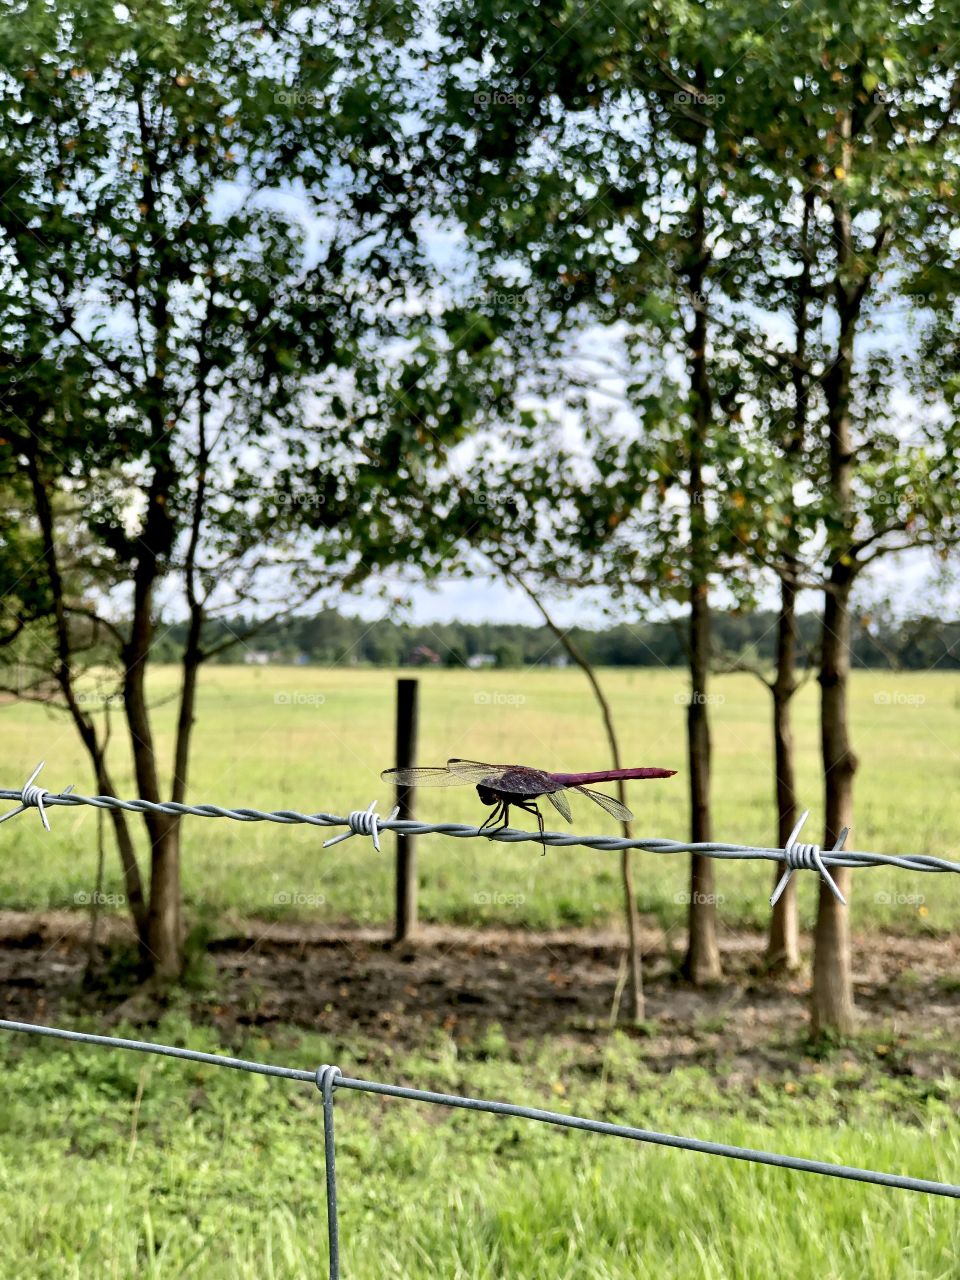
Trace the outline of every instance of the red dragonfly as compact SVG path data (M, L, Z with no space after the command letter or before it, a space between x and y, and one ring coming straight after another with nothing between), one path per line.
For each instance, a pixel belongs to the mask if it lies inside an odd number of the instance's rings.
M395 768L383 771L380 778L393 781L399 786L446 786L474 784L482 804L496 806L479 830L483 830L502 817L501 831L508 826L510 806L514 806L536 816L541 836L545 833L543 820L535 800L544 795L568 822L572 822L572 814L566 792L568 788L588 796L618 821L624 822L632 820L632 812L617 800L583 784L631 779L667 778L677 771L653 767L617 769L583 773L553 773L521 765L492 764L453 758L443 767Z

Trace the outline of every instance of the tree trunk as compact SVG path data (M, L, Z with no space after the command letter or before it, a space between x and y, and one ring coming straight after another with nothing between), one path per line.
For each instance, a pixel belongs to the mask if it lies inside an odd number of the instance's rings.
M162 558L170 551L174 526L167 509L174 474L167 468L158 466L149 493L147 518L139 542L143 550L134 574L134 593L130 637L124 649L124 705L132 745L134 766L140 797L155 802L162 801L156 754L146 694L146 678L153 635L153 591ZM143 817L151 845L151 875L147 930L147 941L154 972L162 977L178 977L182 966L182 935L180 877L179 816L146 812ZM192 696L186 703L181 696L181 716L192 722ZM175 770L180 776L179 786L185 785L185 762L176 761Z
M147 815L153 820L147 823L151 841L151 875L147 935L154 971L164 977L177 977L182 967L183 927L181 901L180 850L181 819L173 815ZM186 798L190 745L195 716L196 697L201 657L199 648L203 616L201 608L193 607L191 611L182 663L182 678L175 743L171 800L183 804ZM148 727L146 741L151 756L142 762L147 786L156 786L159 797L159 783L155 775L151 741ZM141 681L135 700L144 697Z
M852 489L855 460L850 414L851 388L855 330L865 283L850 292L842 274L852 256L852 224L848 209L838 205L834 209L838 264L835 288L838 317L838 352L823 381L829 433L829 479L833 510L829 544L829 578L825 593L819 684L821 688L821 744L825 786L825 821L824 848L830 849L844 826L853 827L853 783L857 762L850 745L848 729L848 694L851 631L850 598L858 566L849 549L853 536ZM849 938L848 908L837 901L827 886L821 882L816 926L811 1017L814 1036L829 1031L848 1034L854 1030L855 1020ZM837 869L834 877L841 892L849 899L849 869ZM841 124L846 137L850 137L850 115Z
M791 717L792 700L797 688L795 673L797 624L796 619L796 582L791 575L781 577L781 602L778 620L776 675L772 686L776 777L775 788L778 819L778 844L784 846L796 822L798 808L795 783L794 744ZM770 970L794 970L800 964L798 914L796 894L797 877L793 876L772 911L767 948L767 965ZM773 879L774 889L783 874L783 867L776 863Z
M136 931L142 961L149 963L147 916L147 905L144 897L140 872L132 839L125 814L118 810L110 810L109 814L113 827L123 872L127 906L131 914ZM99 795L117 795L101 749L85 740L85 744L93 760Z
M154 972L163 977L176 977L180 972L182 960L182 943L179 862L179 818L168 814L144 813L144 819L151 845L151 874L147 929L147 943ZM132 741L135 771L140 797L158 803L161 799L155 752L146 701L144 678L152 628L141 613L134 616L133 633L127 656L124 687L126 712Z
M824 607L823 646L819 679L821 690L821 737L825 787L825 828L823 848L832 848L843 827L853 827L853 783L857 762L849 741L847 701L850 658L850 594L853 578L847 565L835 564ZM815 937L813 984L811 1013L814 1036L831 1031L849 1035L855 1028L848 908L836 900L828 887L821 881ZM832 868L832 874L841 892L849 901L851 876L848 868Z
M708 321L705 285L710 256L707 244L707 197L702 185L704 137L697 144L696 187L691 204L690 256L684 270L693 308L693 323L686 336L690 392L689 474L688 497L690 532L689 565L689 642L690 698L687 720L692 842L710 841L710 775L711 753L707 700L711 622L709 600L709 575L713 567L712 534L705 502L704 466L709 447L708 439L713 413L713 399L707 360ZM688 906L688 945L684 965L685 975L696 985L718 981L722 975L718 941L714 867L710 857L693 854L690 866L690 898ZM705 72L697 67L697 83L706 86Z
M690 652L691 692L687 718L691 816L691 841L706 842L712 839L709 805L711 747L707 709L707 678L709 658L710 621L706 584L691 591L689 642ZM688 947L684 967L685 974L695 985L718 981L722 974L717 932L716 894L712 859L705 855L692 854L690 865L690 900L688 906Z
M159 977L176 978L182 969L182 946L183 942L181 912L179 819L168 815L156 815L152 827L159 832L155 836L151 830L151 878L148 923L148 940L154 971Z
M182 677L175 744L173 779L171 797L174 802L183 803L186 796L191 736L195 719L196 696L201 657L199 645L203 618L201 609L195 608L191 613L182 661Z
M778 821L778 843L784 847L796 823L799 807L796 794L792 721L792 700L797 689L796 670L797 629L796 608L800 550L793 486L794 473L801 469L807 432L809 401L807 361L807 343L812 295L813 256L810 247L810 234L815 214L816 192L812 182L804 195L801 235L802 264L794 301L795 355L790 373L794 396L792 428L787 434L784 446L785 459L790 470L790 507L780 583L781 596L777 636L776 670L773 686L776 783L775 787ZM771 971L796 969L800 965L797 878L792 876L773 910L768 934L767 965ZM773 884L775 889L784 871L780 863L774 867Z
M645 1017L645 998L642 975L640 941L640 921L633 879L632 864L633 849L622 849L620 863L628 937L630 992L629 1016L634 1023L641 1023ZM623 823L624 833L628 838L633 835L631 823ZM625 789L621 782L618 788L619 797L624 804ZM623 767L615 762L614 768Z
M95 725L78 702L74 688L67 607L57 551L53 512L33 442L37 437L31 435L25 446L34 504L44 549L44 562L48 573L53 601L58 660L55 674L75 726L92 763L99 794L110 795L116 794L106 762L105 748L98 737ZM147 911L139 868L126 816L121 810L110 809L109 813L115 834L123 872L127 904L136 930L142 958L149 963Z

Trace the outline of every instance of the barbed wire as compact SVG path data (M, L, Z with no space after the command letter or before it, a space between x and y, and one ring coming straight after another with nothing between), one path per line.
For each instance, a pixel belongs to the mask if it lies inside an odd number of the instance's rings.
M776 900L794 870L814 869L824 878L840 901L844 900L826 868L884 866L927 872L960 872L960 863L929 855L887 855L842 849L848 832L842 831L832 850L823 853L817 845L798 843L799 833L809 814L804 812L783 848L663 839L594 836L502 829L492 834L477 827L456 823L429 823L396 819L396 809L385 819L375 813L376 802L345 817L321 812L309 814L293 810L265 810L77 795L70 787L59 793L49 793L35 782L44 762L40 763L20 789L0 789L0 800L18 801L17 807L0 817L0 823L36 806L46 831L50 830L47 809L78 806L254 822L348 828L324 843L324 848L355 835L368 835L379 852L379 833L388 829L402 835L439 834L463 838L483 836L508 843L531 841L559 847L579 846L603 850L638 849L656 853L702 853L715 858L763 859L783 862L785 870L771 900ZM960 1198L958 1185L696 1139L500 1101L429 1091L344 1076L338 1066L326 1064L312 1071L191 1050L180 1047L0 1019L0 1029L199 1062L213 1066L314 1083L322 1095L330 1279L340 1280L340 1260L334 1136L334 1090L343 1088L429 1104L483 1112L781 1168L934 1195Z
M633 849L660 854L696 853L720 859L781 861L786 869L770 901L776 902L792 872L803 869L816 870L840 902L846 901L827 870L831 867L892 867L922 873L960 872L960 862L928 854L884 854L842 848L848 832L842 831L832 850L822 850L818 845L798 842L798 837L810 811L804 811L784 847L754 846L723 842L695 842L663 838L590 835L502 828L492 832L464 823L429 823L396 817L396 809L386 818L375 813L376 800L366 810L354 810L345 817L324 812L308 813L295 810L267 810L137 799L125 800L112 796L83 796L68 788L59 793L48 792L34 782L44 764L40 763L22 788L0 790L0 800L18 801L18 807L0 817L0 824L33 806L38 809L45 828L50 830L47 811L58 806L85 806L135 813L151 813L290 825L303 824L318 827L344 827L348 829L324 843L325 848L355 835L370 835L379 853L379 833L389 830L404 836L435 834L461 838L482 837L505 843L535 842L552 848L577 846L603 851Z
M507 1102L431 1091L344 1076L338 1066L325 1064L312 1071L215 1054L160 1043L108 1036L9 1020L0 1020L1 1030L182 1059L203 1064L315 1084L322 1095L330 1280L340 1280L339 1224L334 1137L334 1091L340 1088L422 1103L529 1120L556 1126L806 1173L960 1200L960 1185L692 1138Z

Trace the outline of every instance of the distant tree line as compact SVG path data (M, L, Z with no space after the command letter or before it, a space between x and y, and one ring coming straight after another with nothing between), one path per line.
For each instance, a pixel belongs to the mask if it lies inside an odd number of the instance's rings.
M482 657L500 669L565 662L565 653L548 627L501 623L462 623L404 624L385 619L373 623L329 608L312 615L280 619L260 629L252 641L229 643L231 633L244 636L251 632L251 619L212 620L206 642L218 648L217 662L269 661L382 666L421 665L461 666ZM914 670L955 670L960 668L960 620L946 621L926 617L907 620L858 618L853 645L853 667ZM620 624L605 629L569 628L570 636L592 664L611 667L682 666L686 660L684 628L676 622L659 621L634 625ZM714 664L719 671L741 664L771 666L775 660L776 613L719 612L714 618ZM799 615L800 665L816 665L821 622L813 612ZM156 661L173 661L182 650L186 621L164 630L153 651Z

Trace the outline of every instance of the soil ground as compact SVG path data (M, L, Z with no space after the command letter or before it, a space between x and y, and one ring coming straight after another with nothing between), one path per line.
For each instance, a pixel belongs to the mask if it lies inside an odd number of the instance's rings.
M478 930L424 926L415 945L392 945L383 931L345 925L339 928L248 920L207 944L201 979L187 984L186 997L193 1020L214 1026L226 1045L255 1028L305 1027L340 1041L377 1041L387 1052L429 1047L443 1033L459 1045L474 1045L495 1025L513 1047L538 1039L593 1043L611 1025L624 972L623 938L614 932L573 929L546 933L501 929ZM808 973L776 978L764 973L762 936L737 933L722 946L725 980L711 989L695 990L676 973L684 937L643 930L646 1022L636 1029L619 1018L621 1030L646 1038L645 1058L653 1071L700 1065L731 1079L776 1076L797 1067L798 1049L807 1034ZM99 924L99 985L83 984L89 956L89 920L74 912L0 913L0 1006L6 1019L51 1023L94 1012L109 1026L122 1022L147 1028L162 1015L168 997L136 982L117 960L130 950L129 928L121 918L105 918ZM960 943L954 938L909 938L870 934L854 937L854 975L863 1046L891 1073L931 1077L956 1070L960 1020Z

